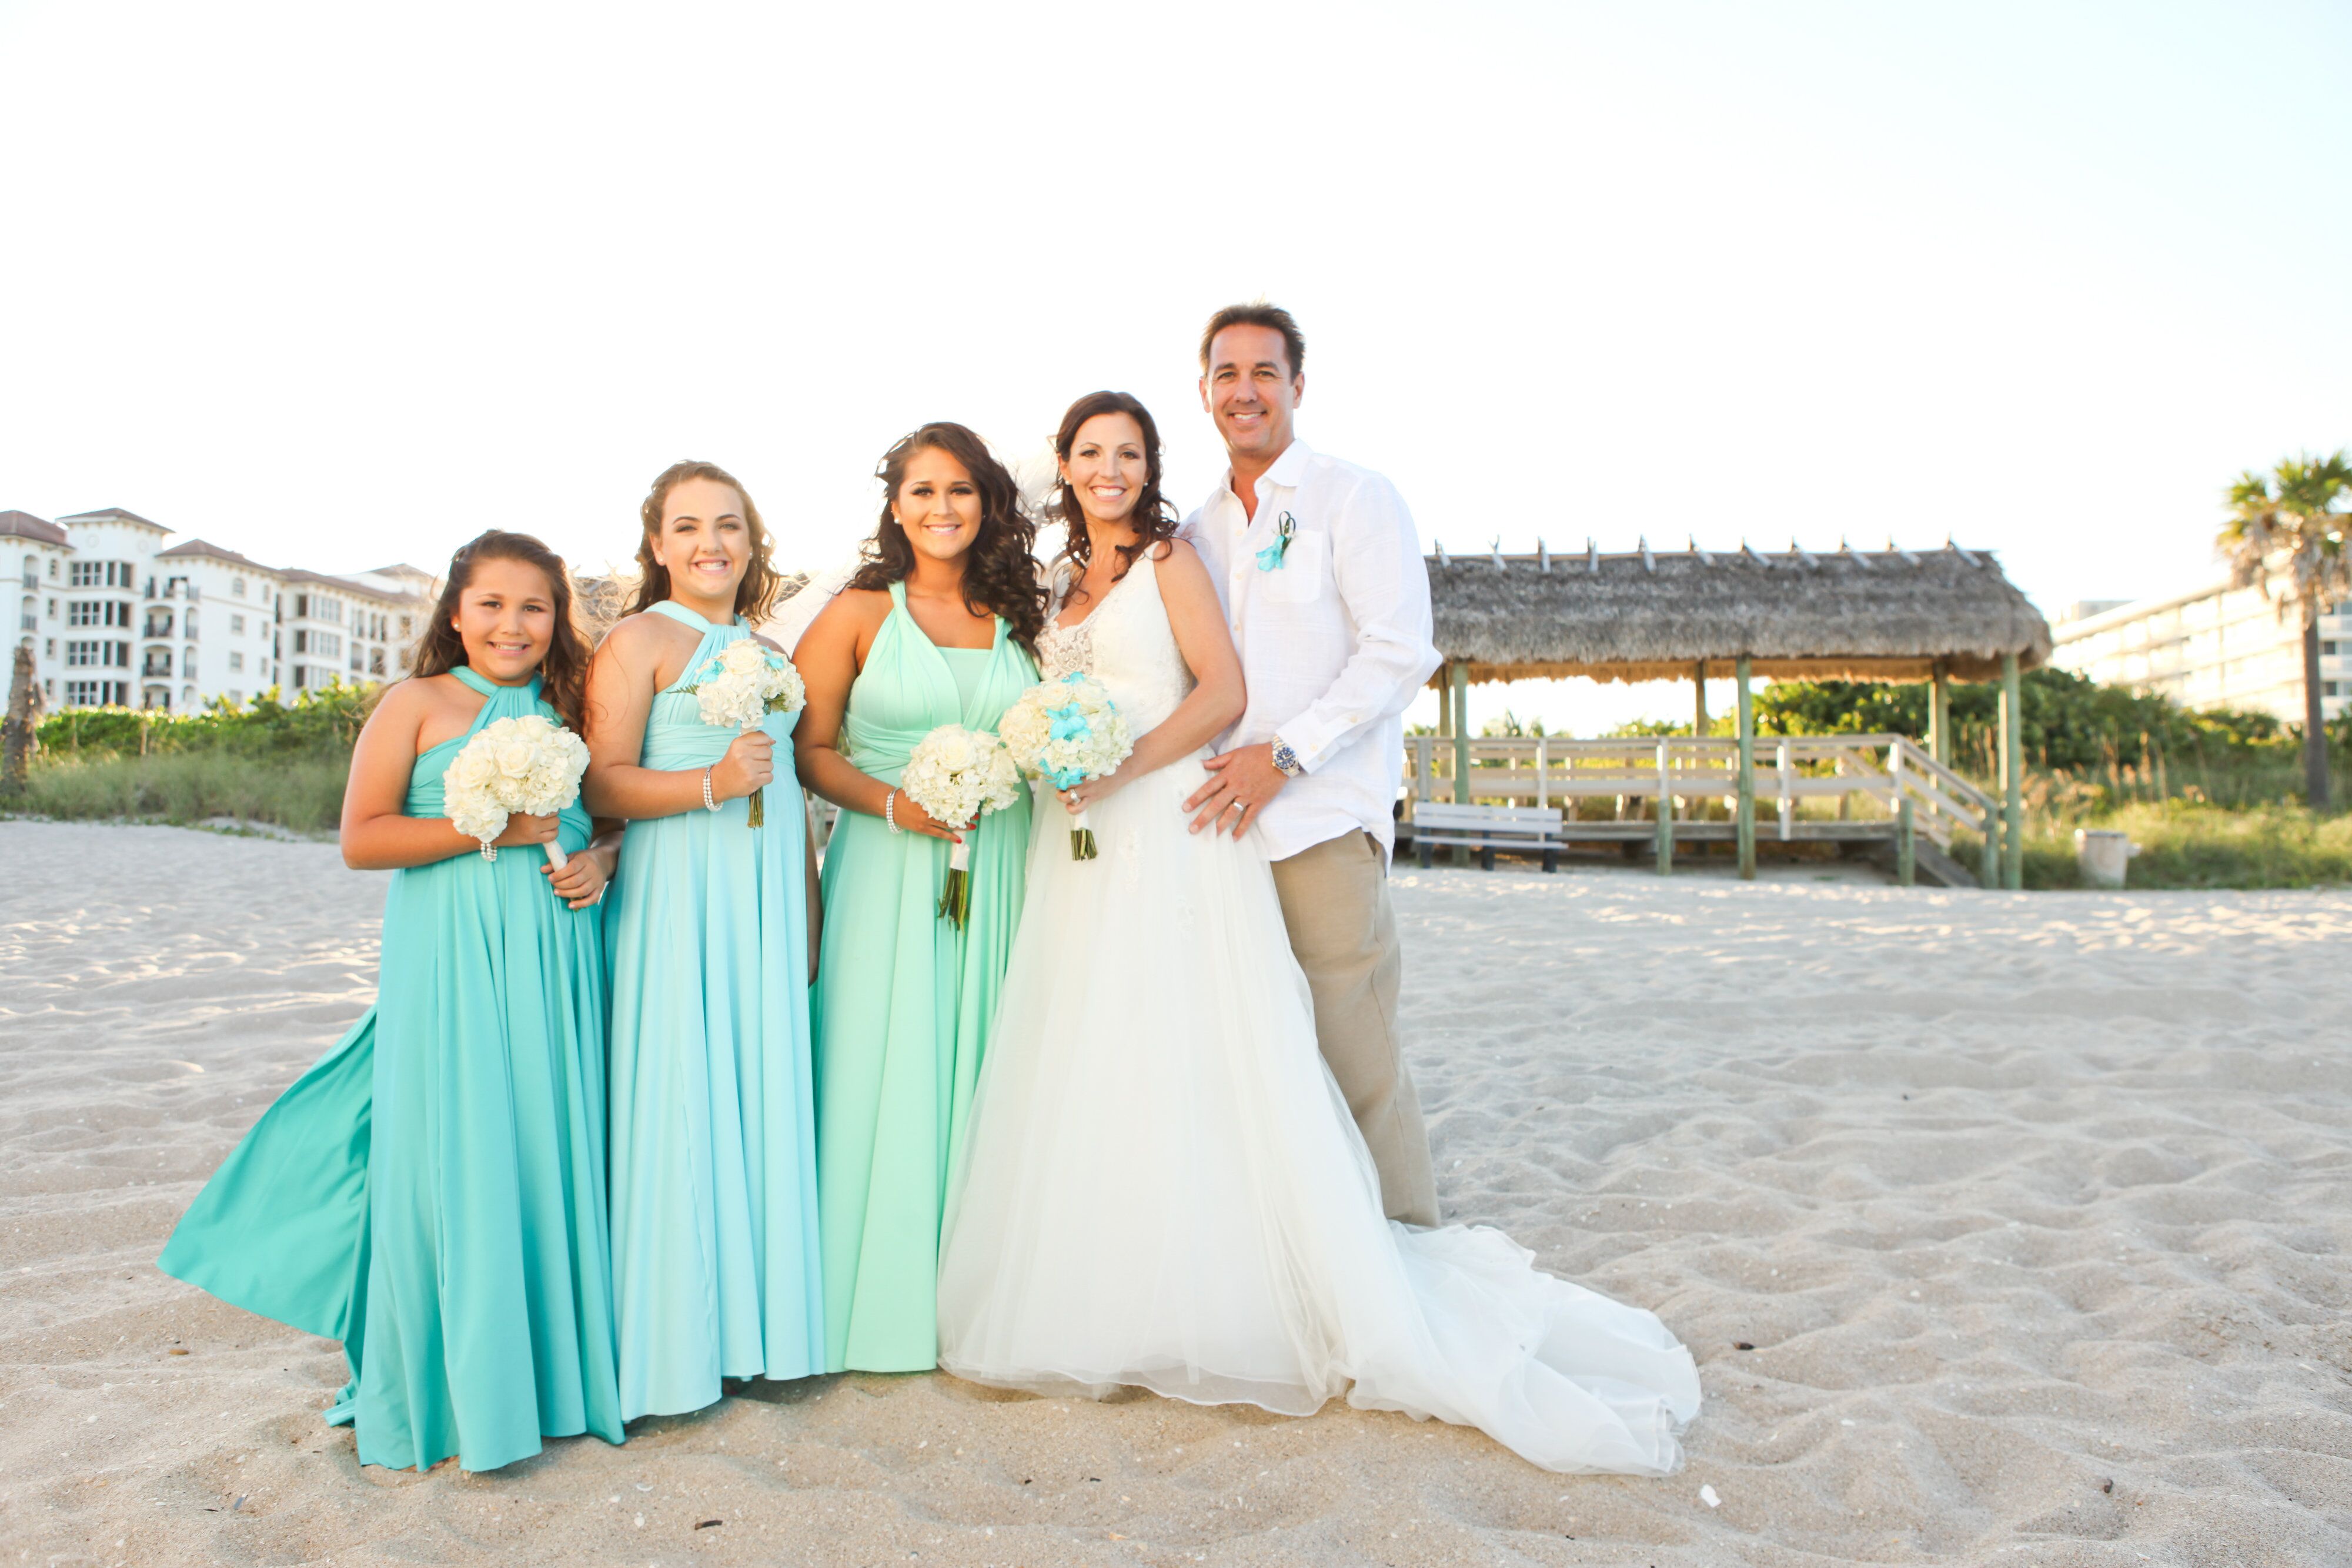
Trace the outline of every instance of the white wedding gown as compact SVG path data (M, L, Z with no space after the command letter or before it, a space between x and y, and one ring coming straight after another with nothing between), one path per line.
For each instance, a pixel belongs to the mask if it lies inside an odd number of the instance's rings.
M969 1144L943 1235L938 1301L941 1369L986 1385L1096 1397L1125 1385L1197 1403L1244 1403L1302 1416L1344 1391L1353 1405L1475 1427L1550 1470L1666 1474L1680 1464L1676 1430L1696 1413L1700 1390L1692 1357L1655 1316L1538 1271L1529 1252L1487 1227L1411 1228L1384 1218L1370 1155L1316 1045L1309 991L1290 951L1270 872L1255 839L1190 834L1181 804L1207 776L1191 758L1133 782L1091 810L1100 858L1073 862L1066 813L1042 800L1030 852L1026 900L971 1113ZM1041 641L1047 678L1081 667L1103 682L1139 737L1169 716L1191 686L1147 558L1109 591L1085 623Z

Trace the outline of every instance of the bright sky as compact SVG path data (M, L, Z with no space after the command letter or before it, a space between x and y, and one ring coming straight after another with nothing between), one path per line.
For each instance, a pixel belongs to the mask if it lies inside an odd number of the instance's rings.
M745 478L794 567L833 564L873 525L880 452L925 418L962 419L1017 458L1038 450L1071 398L1104 385L1136 392L1161 416L1176 494L1194 502L1223 467L1194 389L1197 326L1216 305L1264 293L1299 314L1310 341L1301 434L1397 480L1423 530L1451 548L1660 544L1960 542L1991 549L2042 607L2182 588L2208 572L2221 488L2240 468L2352 442L2352 204L2345 203L2352 10L2339 4L1675 4L829 6L0 4L0 504L47 517L115 505L275 563L347 570L402 558L430 567L486 525L536 530L581 561L626 557L646 482L675 457L710 457ZM1507 700L1583 729L1636 711L1685 714L1687 694L1548 686Z

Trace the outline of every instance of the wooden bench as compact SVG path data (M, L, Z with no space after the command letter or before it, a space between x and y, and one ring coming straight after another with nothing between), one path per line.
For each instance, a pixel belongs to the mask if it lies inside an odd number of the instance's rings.
M1422 801L1413 806L1412 835L1419 863L1423 869L1432 865L1432 849L1440 846L1461 846L1477 849L1481 869L1493 870L1496 849L1540 852L1543 871L1549 873L1557 869L1561 818L1557 809Z

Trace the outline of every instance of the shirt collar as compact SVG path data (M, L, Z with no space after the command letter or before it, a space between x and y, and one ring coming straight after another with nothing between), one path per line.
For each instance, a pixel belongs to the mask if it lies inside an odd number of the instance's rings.
M1262 477L1261 483L1296 489L1302 484L1306 465L1315 454L1303 439L1294 436L1293 440ZM1220 502L1230 498L1239 505L1229 466L1214 499Z

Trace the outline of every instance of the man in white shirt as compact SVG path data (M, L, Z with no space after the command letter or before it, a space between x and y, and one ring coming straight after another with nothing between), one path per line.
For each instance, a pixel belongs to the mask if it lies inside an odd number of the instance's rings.
M1201 555L1217 585L1244 668L1246 711L1208 762L1213 779L1187 803L1194 831L1256 831L1266 848L1293 948L1312 990L1318 1042L1374 1157L1389 1217L1425 1226L1439 1220L1422 1107L1402 1059L1396 1013L1402 957L1385 881L1402 756L1402 714L1438 664L1425 566L1410 513L1385 476L1313 451L1293 434L1294 411L1303 396L1303 338L1288 311L1257 303L1226 308L1210 320L1201 345L1202 400L1229 451L1227 480L1185 521L1181 533Z

